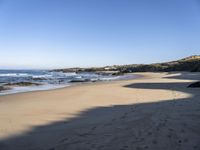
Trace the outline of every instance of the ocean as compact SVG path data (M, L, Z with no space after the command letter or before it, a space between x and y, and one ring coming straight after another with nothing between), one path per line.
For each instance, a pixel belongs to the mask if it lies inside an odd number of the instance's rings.
M32 91L45 90L60 88L70 86L76 83L81 82L86 82L105 81L118 80L130 78L133 78L133 75L129 75L115 76L108 74L100 74L88 72L79 73L71 72L67 73L50 71L46 70L0 70L0 95L4 95L16 93Z

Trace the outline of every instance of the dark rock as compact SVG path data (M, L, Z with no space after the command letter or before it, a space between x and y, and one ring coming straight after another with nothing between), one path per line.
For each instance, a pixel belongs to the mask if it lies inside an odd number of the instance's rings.
M199 88L200 86L200 81L193 83L188 86L188 88Z
M19 82L17 83L8 83L4 85L7 86L37 86L42 85L38 83L26 82Z
M124 73L119 71L119 72L112 73L113 76L117 76L124 75Z
M90 82L92 80L88 79L74 79L70 81L71 83L84 82Z
M46 80L46 78L43 78L39 77L37 78L32 78L32 80L37 81Z
M10 88L2 86L0 86L0 92L3 91L11 89Z

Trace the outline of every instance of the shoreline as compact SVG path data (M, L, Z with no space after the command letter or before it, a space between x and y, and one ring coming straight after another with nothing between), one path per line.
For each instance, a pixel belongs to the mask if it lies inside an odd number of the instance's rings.
M11 93L13 92L9 93L5 93L1 92L3 93L0 92L0 97L3 96L12 95L24 93L36 92L49 91L50 91L68 88L70 87L79 86L87 84L91 85L92 84L106 83L111 82L123 81L136 79L145 77L141 75L138 74L140 73L128 73L125 75L133 75L132 77L119 79L110 80L106 81L107 80L103 81L104 80L100 81L94 81L96 82L91 81L87 82L80 82L68 84L59 85L56 87L57 86L52 86L52 89L51 87L44 89L46 88L42 89L38 89L25 91L19 91L17 92L18 91ZM46 85L41 85L41 87L44 86ZM27 88L29 87L24 87ZM122 77L121 75L120 77Z

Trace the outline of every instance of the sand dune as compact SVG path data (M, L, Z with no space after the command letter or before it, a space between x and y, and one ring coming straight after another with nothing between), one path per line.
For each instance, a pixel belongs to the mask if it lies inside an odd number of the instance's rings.
M15 94L0 97L0 150L94 150L141 150L145 149L152 150L196 150L200 149L200 95L199 88L193 89L186 87L192 82L196 80L200 80L200 73L138 73L144 77L132 80L87 84L55 90Z

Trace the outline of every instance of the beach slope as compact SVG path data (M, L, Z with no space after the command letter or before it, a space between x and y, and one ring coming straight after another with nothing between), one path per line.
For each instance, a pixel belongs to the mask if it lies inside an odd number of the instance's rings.
M144 77L136 79L123 81L117 81L87 84L60 89L16 94L4 96L0 96L0 149L3 150L94 150L140 150L146 149L151 150L158 150L162 149L167 150L196 150L200 149L200 95L199 88L186 88L191 83L200 79L200 73L190 73L178 72L176 73L136 73Z

